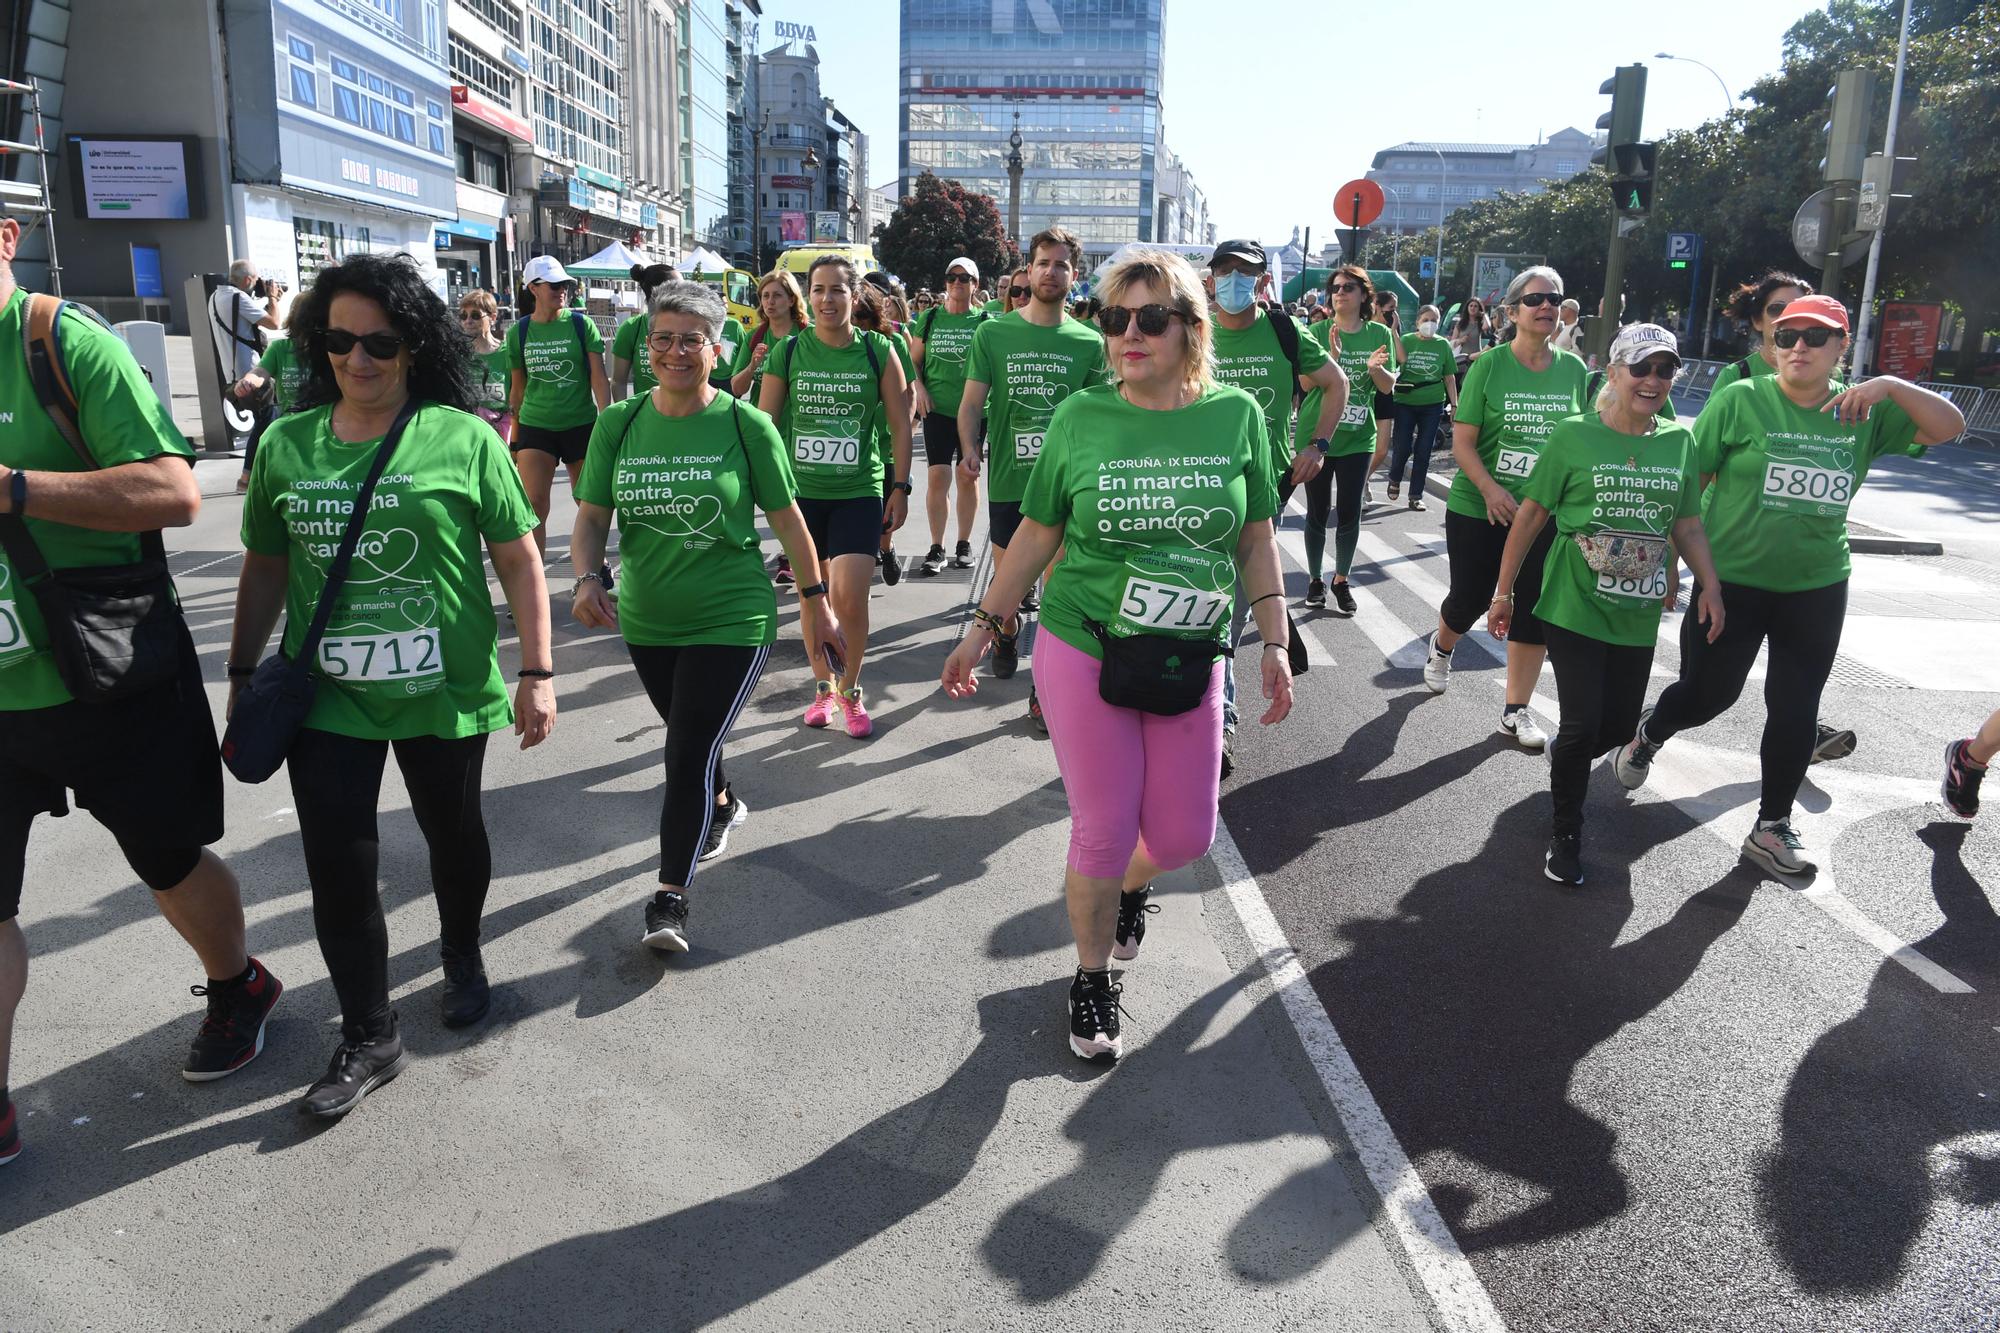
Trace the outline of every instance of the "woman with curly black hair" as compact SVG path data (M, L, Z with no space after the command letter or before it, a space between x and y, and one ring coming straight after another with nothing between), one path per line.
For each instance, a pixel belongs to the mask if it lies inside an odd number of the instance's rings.
M487 734L511 724L524 749L547 737L555 719L547 593L528 498L496 432L468 410L478 401L473 359L463 333L407 255L361 255L322 271L293 313L294 335L307 376L301 407L268 430L253 469L241 527L245 547L228 668L232 693L262 655L282 608L284 652L296 655L327 587L327 574L369 476L380 470L360 537L313 662L318 691L287 763L313 897L316 933L343 1011L343 1035L326 1074L299 1104L310 1115L339 1116L401 1070L406 1058L388 996L386 927L377 886L377 806L386 758L393 749L429 853L441 925L444 1022L455 1027L482 1018L490 1001L478 940L492 861L479 803ZM496 624L482 560L482 543L516 617L521 643L519 682L511 707L498 662Z

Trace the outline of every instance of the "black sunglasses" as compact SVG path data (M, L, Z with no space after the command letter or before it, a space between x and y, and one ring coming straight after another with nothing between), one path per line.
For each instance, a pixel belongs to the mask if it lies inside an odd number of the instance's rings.
M1559 306L1564 298L1558 293L1525 293L1518 298L1518 304L1531 309L1538 308L1545 304L1555 305Z
M1772 302L1765 307L1764 312L1767 318L1774 318L1782 314L1789 302Z
M1773 335L1773 340L1779 349L1791 349L1803 340L1809 348L1817 350L1825 346L1839 331L1830 327L1820 326L1807 329L1787 327L1777 329Z
M1032 289L1026 286L1020 286L1011 286L1008 290L1008 294L1011 298L1018 299L1028 297L1032 295Z
M1173 318L1183 313L1165 305L1155 303L1146 305L1135 310L1120 306L1107 306L1097 313L1097 322L1105 334L1113 337L1122 336L1135 317L1140 333L1147 336L1160 336L1166 332Z
M360 335L342 329L328 328L323 332L323 343L329 356L346 356L359 344L370 358L377 360L393 360L406 344L401 335L389 332L378 332Z
M1331 284L1328 289L1331 293L1358 292L1363 290L1360 284L1352 282Z
M961 272L955 272L947 275L946 283L972 283L974 280L971 275Z
M1651 377L1672 382L1679 370L1679 364L1667 358L1652 358L1640 363L1627 365L1627 369L1634 378L1642 379Z

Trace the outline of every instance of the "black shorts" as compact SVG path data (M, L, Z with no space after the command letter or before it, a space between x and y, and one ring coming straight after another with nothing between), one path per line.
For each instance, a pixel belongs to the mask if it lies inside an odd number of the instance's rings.
M927 464L932 467L953 466L961 460L963 451L955 416L934 412L925 417L923 423L924 444ZM982 441L985 437L985 428L982 420L980 433Z
M1005 502L989 499L989 539L992 545L1003 549L1010 545L1023 519L1022 502Z
M1377 392L1374 399L1374 413L1378 422L1394 420L1395 406L1394 394Z
M193 869L203 846L219 840L223 832L223 786L216 731L192 640L183 632L182 666L179 677L138 695L106 703L67 702L41 709L0 713L0 922L15 917L20 907L29 827L39 814L68 815L68 794L113 834L137 876L155 891L172 888Z
M1449 578L1449 591L1439 613L1444 622L1456 634L1466 634L1490 608L1510 527L1450 511L1445 516ZM1545 644L1544 624L1533 613L1540 594L1545 560L1554 543L1556 525L1550 521L1531 547L1517 575L1513 590L1515 613L1508 639L1530 645Z
M880 547L885 502L870 496L831 500L799 496L797 503L821 560L830 560L841 555L875 555Z
M516 452L526 449L533 449L550 454L563 463L576 463L584 459L595 422L567 428L553 429L517 424L511 449Z

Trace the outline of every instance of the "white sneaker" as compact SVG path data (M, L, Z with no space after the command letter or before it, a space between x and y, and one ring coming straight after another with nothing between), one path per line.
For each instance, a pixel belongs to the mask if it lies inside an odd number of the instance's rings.
M1806 855L1804 845L1788 819L1773 821L1758 821L1742 845L1742 854L1774 874L1790 876L1812 873L1817 867Z
M1436 694L1443 694L1448 687L1451 671L1451 654L1440 654L1435 647L1436 635L1435 631L1427 641L1427 656L1423 671L1424 683L1430 691Z
M1532 751L1543 751L1547 746L1549 737L1527 708L1523 707L1512 714L1503 714L1499 727L1501 732L1512 737L1522 748Z

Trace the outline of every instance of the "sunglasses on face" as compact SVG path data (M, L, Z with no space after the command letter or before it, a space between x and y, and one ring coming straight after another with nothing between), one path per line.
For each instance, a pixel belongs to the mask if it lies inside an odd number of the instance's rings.
M1358 283L1350 282L1331 284L1329 291L1336 294L1361 291L1362 287Z
M1821 326L1806 329L1787 327L1777 329L1772 338L1779 349L1791 349L1803 340L1808 347L1816 350L1824 347L1839 332L1833 328Z
M948 284L952 284L963 283L970 284L973 280L971 276L961 272L948 275L946 280Z
M484 318L483 312L475 311L462 311L459 316L461 323L472 323Z
M1788 303L1784 302L1772 302L1765 307L1764 312L1767 318L1775 318L1782 314Z
M1135 309L1119 306L1106 307L1097 313L1097 322L1107 335L1114 337L1123 335L1135 318L1140 333L1150 337L1160 336L1166 332L1173 318L1182 313L1163 304L1148 304Z
M1564 297L1557 293L1526 293L1519 297L1518 303L1522 306L1531 309L1536 309L1546 304L1550 305L1559 306Z
M1031 287L1015 285L1009 287L1008 292L1009 298L1018 299L1025 298L1032 295Z
M1636 379L1655 378L1671 382L1677 374L1679 368L1677 363L1668 358L1652 358L1641 363L1629 365L1626 369Z
M658 350L670 351L683 347L692 352L699 352L711 343L706 335L698 332L684 334L669 332L651 334L648 339L649 345Z
M389 332L378 332L360 335L341 329L327 328L323 335L324 347L330 356L347 356L358 343L370 358L377 360L393 360L405 345L405 341L400 335Z

